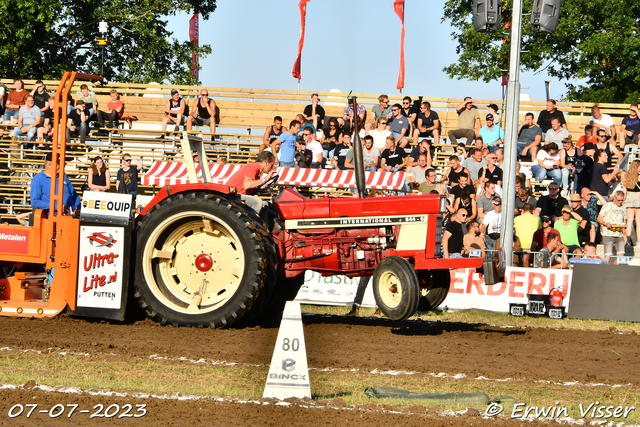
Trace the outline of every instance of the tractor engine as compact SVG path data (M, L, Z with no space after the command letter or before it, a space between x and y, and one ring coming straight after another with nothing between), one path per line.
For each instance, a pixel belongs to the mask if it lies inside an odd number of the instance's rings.
M395 247L395 239L392 227L379 227L375 228L362 228L342 229L336 228L324 229L296 230L286 231L283 243L285 256L283 261L285 265L285 269L293 273L310 269L317 271L343 271L346 276L360 276L366 271L370 274L382 258L381 255L384 250Z

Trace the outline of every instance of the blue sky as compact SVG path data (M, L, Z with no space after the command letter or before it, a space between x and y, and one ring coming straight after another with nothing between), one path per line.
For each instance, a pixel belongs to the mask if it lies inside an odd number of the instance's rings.
M335 88L347 92L398 95L399 91L396 87L399 67L401 22L393 10L393 0L311 0L307 5L305 44L302 54L302 79L300 85L302 91L328 91ZM200 80L206 86L290 90L297 90L297 80L291 76L300 34L300 15L297 0L218 0L218 8L206 21L200 18L200 43L212 45L212 54L201 61ZM451 36L452 28L446 23L442 23L444 0L406 0L405 25L405 95L459 98L470 96L479 99L502 99L502 88L499 81L487 83L465 80L451 80L441 69L456 60L456 45ZM545 100L544 81L550 79L546 73L521 73L522 92L530 95L532 100ZM188 14L169 18L169 28L179 40L188 40ZM564 84L554 79L551 84L551 97L561 98L565 91Z

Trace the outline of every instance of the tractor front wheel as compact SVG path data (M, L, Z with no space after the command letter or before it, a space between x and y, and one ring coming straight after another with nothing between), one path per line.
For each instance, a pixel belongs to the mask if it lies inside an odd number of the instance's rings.
M396 256L390 256L385 258L379 263L374 272L372 280L374 295L377 305L385 316L393 320L404 320L413 315L417 310L419 299L419 282L414 268L406 259Z

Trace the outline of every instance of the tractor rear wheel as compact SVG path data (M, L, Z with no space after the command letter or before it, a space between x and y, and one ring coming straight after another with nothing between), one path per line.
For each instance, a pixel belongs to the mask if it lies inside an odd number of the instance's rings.
M372 280L374 295L377 305L385 316L393 320L404 320L413 315L417 310L419 299L419 282L414 268L406 259L396 256L390 256L385 258L379 263L374 272Z
M418 311L428 311L437 308L446 298L448 294L450 285L450 271L445 269L446 270L421 270L417 273L420 284L420 298L418 306Z
M139 222L137 232L135 296L151 318L162 323L176 326L215 327L229 326L244 316L257 301L265 281L269 248L264 235L256 231L251 218L233 202L212 193L188 192L172 196L162 201Z

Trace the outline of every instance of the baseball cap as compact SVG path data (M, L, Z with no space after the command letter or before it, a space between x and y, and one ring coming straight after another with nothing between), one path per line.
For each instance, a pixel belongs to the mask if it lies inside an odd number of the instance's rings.
M498 112L499 108L495 103L491 103L493 104L488 104L487 106L488 108L492 108L494 111Z
M494 118L493 114L487 114L485 118L487 120L493 120Z
M318 96L319 96L318 93L313 93L311 96L311 97Z
M495 197L493 197L492 202L495 205L500 205L501 203L501 198L497 196Z
M576 193L574 193L571 197L571 199L569 199L573 202L574 201L578 201L578 202L582 201L582 199L580 195Z
M570 206L566 205L562 207L561 211L564 212L571 212L571 210Z
M590 149L595 150L596 148L595 144L591 143L592 142L588 142L583 145L583 152L584 150L588 150Z
M45 161L47 161L51 162L52 160L52 153L48 153L45 158Z
M547 215L545 215L541 217L541 221L543 222L548 221L546 222L551 222L551 218Z
M171 95L177 94L180 92L176 89L172 89L171 91Z

